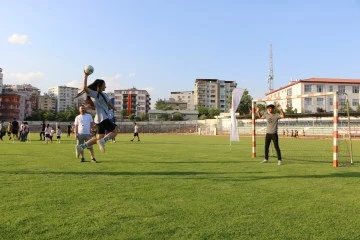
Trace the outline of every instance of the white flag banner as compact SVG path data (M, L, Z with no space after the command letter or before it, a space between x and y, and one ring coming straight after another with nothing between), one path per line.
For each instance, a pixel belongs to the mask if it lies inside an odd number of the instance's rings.
M238 131L237 126L237 122L235 114L242 97L245 90L244 89L236 88L232 91L232 103L230 111L231 119L230 139L230 141L239 141Z

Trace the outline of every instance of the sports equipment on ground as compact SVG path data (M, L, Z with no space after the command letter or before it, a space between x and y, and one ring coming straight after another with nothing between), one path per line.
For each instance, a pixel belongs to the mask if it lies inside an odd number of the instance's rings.
M84 72L89 75L93 73L94 71L94 67L91 65L86 65L84 68Z

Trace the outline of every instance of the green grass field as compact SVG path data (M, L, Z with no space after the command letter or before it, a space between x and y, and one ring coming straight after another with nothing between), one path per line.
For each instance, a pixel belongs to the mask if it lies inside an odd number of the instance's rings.
M354 166L332 168L331 141L303 139L281 139L280 144L283 153L284 165L278 166L274 156L267 165L260 163L263 159L263 138L258 138L258 156L255 160L251 158L251 138L240 136L240 142L229 143L229 136L152 135L140 134L142 142L130 142L131 134L119 134L116 143L106 143L106 154L100 153L96 145L95 152L98 163L91 163L86 152L87 162L81 163L75 158L74 139L63 138L62 144L43 144L35 134L31 143L13 143L7 140L0 142L0 213L0 239L188 239L360 239L359 223L360 201L360 154L360 141L354 141ZM328 150L323 149L323 145L330 146Z

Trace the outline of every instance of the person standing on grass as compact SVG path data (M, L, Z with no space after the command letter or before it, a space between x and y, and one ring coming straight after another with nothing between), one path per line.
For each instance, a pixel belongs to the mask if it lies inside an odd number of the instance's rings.
M46 126L45 121L43 121L40 126L41 126L40 129L40 135L39 133L40 137L40 141L44 140L45 142L45 130Z
M135 139L136 136L139 142L140 140L138 130L139 130L138 125L137 126L136 122L134 122L134 130L133 139L129 140L132 141Z
M285 117L284 111L283 110L279 104L277 108L281 114L275 113L275 105L271 104L266 107L266 112L262 115L258 107L256 108L256 112L259 118L265 118L267 122L267 126L265 140L265 158L262 163L268 163L269 155L269 147L272 140L277 153L278 162L278 166L282 164L282 160L281 153L278 141L278 133L277 135L278 127L278 120Z
M67 127L67 137L69 138L71 134L72 128L72 126L70 122L69 125Z
M11 136L12 132L12 126L11 122L8 122L7 130L7 134L9 138L10 141L12 138Z
M60 126L57 127L57 133L56 131L57 137L57 143L60 143L61 141L61 136L62 132Z
M97 125L97 131L96 138L93 138L86 142L76 146L76 155L78 159L84 149L89 147L97 143L101 152L105 152L105 145L107 141L111 139L116 137L117 133L116 129L116 125L109 118L109 114L111 109L115 111L116 110L111 103L109 98L104 91L106 88L106 84L104 80L100 79L96 79L93 83L88 86L87 82L89 74L84 72L85 76L84 77L83 88L84 90L75 97L78 97L85 93L86 93L94 105L96 114L95 115L94 121ZM105 135L106 130L108 133Z
M15 140L19 140L19 123L16 119L15 117L11 124L12 126L12 135L13 141Z
M79 108L79 112L80 114L75 118L74 123L74 130L75 138L77 142L77 146L81 144L85 143L92 139L91 128L91 127L93 123L93 119L91 115L87 113L86 114L85 106L80 104ZM87 147L90 153L91 159L91 161L95 163L97 162L94 156L93 146L88 146L90 147ZM85 162L84 153L82 152L80 153L81 157L80 162Z
M3 136L7 135L6 134L6 127L4 121L1 121L0 126L0 138L2 142L3 140Z
M46 144L49 143L50 140L51 128L49 124L48 123L45 129L45 142Z

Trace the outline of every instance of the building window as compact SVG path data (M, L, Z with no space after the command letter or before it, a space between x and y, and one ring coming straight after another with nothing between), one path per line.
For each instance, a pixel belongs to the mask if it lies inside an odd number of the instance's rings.
M288 89L287 90L287 96L292 96L292 88Z
M292 107L292 99L288 99L287 101L287 105L288 107Z
M331 84L329 87L329 92L333 92L333 86Z
M324 90L324 86L322 85L317 85L317 92L323 92Z
M352 86L352 93L359 93L359 86Z
M307 93L311 92L311 85L305 85L304 88L304 92Z
M319 106L323 106L324 102L324 98L317 98L317 105Z
M329 105L332 106L333 104L333 98L331 96L329 99Z
M304 99L305 101L305 105L312 105L312 98L306 98Z
M352 106L356 107L359 106L359 99L352 99Z
M343 98L340 98L339 101L339 105L341 106L345 106L345 100L347 99Z
M338 92L341 93L345 93L345 86L343 85L339 85L338 88Z

